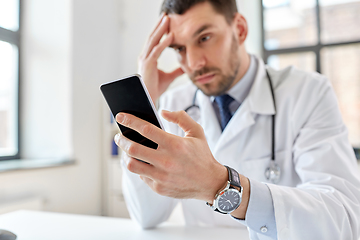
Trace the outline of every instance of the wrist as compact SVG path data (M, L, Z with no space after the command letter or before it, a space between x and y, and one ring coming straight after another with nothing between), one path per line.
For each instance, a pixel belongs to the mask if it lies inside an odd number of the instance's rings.
M214 199L217 194L218 193L226 187L228 180L228 172L225 166L219 164L217 172L217 174L212 174L213 178L213 180L211 186L209 186L205 200L207 202L210 204L213 204Z
M232 216L239 219L245 219L246 214L248 206L250 195L250 183L248 178L240 174L239 174L241 185L243 189L242 196L242 200L239 207L231 213Z

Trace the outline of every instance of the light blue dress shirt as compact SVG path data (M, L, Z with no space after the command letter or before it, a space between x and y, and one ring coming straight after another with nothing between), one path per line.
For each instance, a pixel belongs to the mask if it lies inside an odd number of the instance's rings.
M277 239L277 234L273 202L270 190L266 184L259 182L255 180L249 179L250 183L250 197L245 220L235 219L246 226L252 231L265 235L273 239ZM229 105L230 110L233 115L247 96L255 79L258 68L258 62L254 56L250 55L250 64L249 68L241 80L226 93L236 100ZM214 102L215 97L210 97L219 122L220 124L220 112L215 100ZM260 171L265 171L265 169L260 169ZM250 235L255 234L250 232Z

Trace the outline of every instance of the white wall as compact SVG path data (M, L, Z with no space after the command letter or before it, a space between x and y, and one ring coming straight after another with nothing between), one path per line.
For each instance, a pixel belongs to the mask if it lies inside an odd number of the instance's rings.
M82 191L92 195L92 199L97 202L93 206L94 210L101 208L102 180L107 178L102 176L103 170L103 161L107 161L110 159L102 159L102 151L110 151L110 149L102 149L104 139L102 131L103 129L103 107L105 103L100 91L99 86L103 83L117 79L121 77L120 70L123 68L120 62L122 54L122 5L121 1L115 0L74 0L73 18L73 80L73 107L72 111L73 119L73 134L75 158L80 162L84 169L88 169L87 173L80 173L86 178L77 180L83 185Z
M44 210L88 214L101 214L101 174L102 170L101 157L102 146L101 105L103 101L99 89L101 83L115 79L119 77L120 59L121 6L121 2L116 0L99 1L95 0L29 0L23 1L22 70L21 88L22 93L21 106L22 136L23 158L57 158L61 157L72 158L76 159L76 164L68 166L34 170L25 170L0 173L0 198L12 198L39 195L44 197Z
M262 40L261 35L262 37L261 22L261 1L247 0L237 0L237 2L238 8L240 13L244 15L247 20L248 24L249 31L247 40L246 41L246 47L249 53L257 55L261 57L262 53Z

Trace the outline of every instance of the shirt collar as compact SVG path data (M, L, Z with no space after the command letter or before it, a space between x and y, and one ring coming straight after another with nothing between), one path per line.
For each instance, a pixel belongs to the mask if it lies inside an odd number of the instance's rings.
M254 113L266 115L272 115L276 113L274 100L272 97L271 88L269 83L270 79L269 80L266 74L266 67L262 59L258 58L259 57L251 56L254 57L257 64L255 76L251 85L248 95L242 104L249 108L250 111ZM212 103L216 97L208 97L204 95L202 91L199 91L199 94L204 96L208 98ZM276 79L278 77L275 71L269 68L270 76L274 75ZM276 88L276 82L271 81L274 86L274 91ZM242 80L237 83L238 85Z
M257 59L252 55L250 55L250 64L248 69L244 76L240 79L240 81L233 86L227 93L229 95L236 100L238 103L242 103L249 93L257 73L258 65ZM214 95L209 98L213 102L215 99Z

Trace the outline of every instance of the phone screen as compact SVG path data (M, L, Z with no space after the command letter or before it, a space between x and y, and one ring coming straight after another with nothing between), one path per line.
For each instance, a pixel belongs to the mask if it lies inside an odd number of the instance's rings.
M125 78L101 85L100 88L107 102L114 117L120 112L128 113L136 116L151 123L160 128L162 127L159 122L154 108L151 100L145 86L142 81L138 75L133 75ZM136 142L148 147L155 149L157 150L158 144L148 139L137 132L118 123L117 123L123 135L129 139Z

